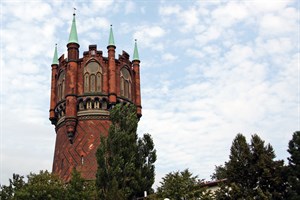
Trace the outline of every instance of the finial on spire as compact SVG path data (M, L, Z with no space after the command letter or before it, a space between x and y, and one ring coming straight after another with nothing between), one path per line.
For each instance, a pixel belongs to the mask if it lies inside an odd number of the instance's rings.
M78 45L78 39L76 25L75 16L75 12L76 8L74 8L73 19L72 21L71 32L70 32L68 44L71 43L77 43Z
M76 10L75 6L73 9L74 9L73 16L77 15L76 14L75 12Z
M59 64L58 60L57 49L57 44L55 44L55 49L53 58L52 65L58 65Z
M115 46L114 37L113 35L112 24L110 26L110 33L109 37L108 46Z
M134 53L133 56L133 62L135 60L139 60L138 48L137 47L137 39L135 39Z

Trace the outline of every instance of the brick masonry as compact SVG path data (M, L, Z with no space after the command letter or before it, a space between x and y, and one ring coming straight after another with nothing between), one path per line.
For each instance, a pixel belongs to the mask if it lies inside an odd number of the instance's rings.
M90 45L88 51L83 52L83 57L79 59L79 44L73 43L68 43L68 59L63 55L58 59L60 64L52 64L51 96L50 99L50 120L55 127L56 135L56 140L53 164L53 172L59 175L63 180L68 181L71 175L72 169L75 168L80 171L83 177L88 180L95 179L97 168L96 156L95 155L97 148L100 144L100 135L107 136L110 124L109 115L110 109L116 104L120 103L125 104L132 103L136 105L138 116L141 117L140 72L140 60L130 61L129 54L124 51L115 59L115 46L108 46L107 51L108 57L103 57L102 51L97 50L97 45ZM125 68L127 74L122 74Z

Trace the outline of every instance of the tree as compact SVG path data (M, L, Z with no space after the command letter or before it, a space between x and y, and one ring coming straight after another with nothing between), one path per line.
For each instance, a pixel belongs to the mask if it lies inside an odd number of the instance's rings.
M217 199L224 199L226 197L230 199L284 199L286 188L285 181L282 175L284 169L283 160L275 161L275 152L270 144L265 145L263 140L257 135L253 135L251 139L251 143L247 145L246 139L242 134L238 134L235 138L232 144L229 161L225 163L224 167L220 166L216 168L216 172L213 177L226 177L227 181L226 186L222 187L221 190L216 193Z
M52 174L47 171L40 171L40 173L38 174L31 173L27 176L28 180L27 183L15 190L15 193L12 199L25 200L30 199L34 200L63 199L65 198L64 183L60 180L58 176Z
M193 176L191 172L187 169L185 171L179 172L180 171L168 173L165 177L162 178L161 186L157 188L157 196L161 198L167 198L176 200L189 199L195 199L199 197L199 199L204 191L204 190L201 186L201 181L197 179L199 178L197 176Z
M11 179L9 179L9 186L2 185L1 188L0 199L3 200L8 200L13 199L14 196L16 192L22 189L25 184L24 177L25 176L21 176L18 174L13 174L13 178Z
M288 159L289 163L288 168L288 181L290 186L289 189L289 199L296 200L296 199L300 199L300 131L296 131L298 132L294 132L292 139L289 141L288 150L290 156Z
M24 177L17 174L13 174L13 178L10 182L9 186L2 186L1 191L0 200L25 200L29 199L36 200L52 200L56 199L77 200L83 200L96 199L95 191L94 182L89 182L84 180L80 177L80 173L75 170L72 173L72 178L68 183L64 183L57 175L52 174L47 171L40 171L39 174L30 173L27 177L28 178L27 182L23 181Z
M212 176L211 174L211 179L217 181L215 180L219 180L226 179L227 175L226 174L227 171L226 164L224 165L215 166L215 172L214 172Z
M233 141L230 151L229 161L224 163L224 167L220 166L216 167L216 171L214 177L222 178L226 178L227 180L226 186L221 187L221 189L216 193L217 199L227 199L224 197L229 197L237 199L241 198L245 198L250 195L248 190L240 191L244 188L249 188L250 186L249 180L250 172L250 164L251 166L250 157L250 150L249 146L246 141L246 138L242 134L238 134Z
M94 181L87 181L82 178L79 172L75 169L72 172L72 176L70 181L67 183L66 188L66 199L71 200L84 200L95 199L96 196L95 191L95 185Z
M140 174L138 176L139 182L138 191L138 196L143 196L143 191L147 191L148 194L153 193L152 186L155 180L155 168L154 164L157 158L156 155L156 150L154 149L154 145L153 140L150 134L144 134L143 137L138 139L138 150L137 161L136 165L139 170Z
M118 104L110 111L110 118L112 123L109 129L108 137L101 137L101 144L97 150L96 156L97 158L98 168L96 178L96 187L98 188L99 194L98 193L100 199L131 199L135 197L143 196L144 191L151 192L155 174L154 169L154 163L156 160L156 151L154 148L153 140L149 134L145 134L142 139L138 139L136 131L137 131L138 118L136 112L136 108L133 104L125 105Z
M251 150L251 165L250 169L251 173L249 178L253 178L250 180L252 181L250 187L255 188L254 193L257 191L258 195L266 196L269 199L283 199L285 195L285 191L286 189L285 185L285 181L281 174L284 168L284 162L281 160L275 161L275 154L273 148L270 144L265 145L263 140L259 136L255 134L252 138L250 146Z

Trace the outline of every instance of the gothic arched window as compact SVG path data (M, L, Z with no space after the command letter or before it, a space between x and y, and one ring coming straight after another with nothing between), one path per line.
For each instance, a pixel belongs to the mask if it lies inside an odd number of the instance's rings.
M65 74L63 70L62 72L60 72L57 82L57 101L60 101L64 99L65 97Z
M102 77L103 71L102 73L102 68L97 62L93 61L87 64L84 69L84 92L86 93L90 93L101 92L102 90Z
M126 68L122 68L120 74L120 90L121 96L131 99L131 77L129 72Z

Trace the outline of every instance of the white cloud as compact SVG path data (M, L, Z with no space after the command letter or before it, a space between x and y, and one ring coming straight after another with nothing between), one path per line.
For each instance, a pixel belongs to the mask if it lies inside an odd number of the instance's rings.
M179 29L184 32L187 32L192 30L197 26L199 22L198 11L197 12L196 8L191 8L182 12L180 12L180 17L181 21L185 24L184 25L182 29Z
M296 43L292 43L291 38L284 37L280 37L282 38L271 38L273 39L266 38L266 40L265 41L260 38L259 38L255 41L257 48L256 54L260 56L267 56L279 54L284 54L288 53L292 51L296 48Z
M162 59L166 61L171 62L175 61L177 58L177 56L172 55L174 54L169 53L165 53L162 55Z
M184 38L184 39L174 41L172 44L177 47L180 48L185 48L192 45L193 43L194 45L194 40L190 38L188 39Z
M203 58L204 57L204 53L200 50L192 49L187 49L186 54L189 56L191 56L199 58Z
M218 27L214 26L210 26L212 27L209 27L203 32L197 35L196 35L195 39L201 44L199 45L205 45L205 44L210 42L211 41L216 40L220 37L222 32L221 31Z
M2 10L4 11L2 17L3 15L3 20L11 21L9 15L13 15L19 20L21 20L26 23L34 20L35 22L39 22L45 20L51 13L51 8L47 3L40 1L29 1L25 4L20 2L5 2L5 3L1 5L3 6Z
M166 16L174 14L179 14L181 10L181 6L177 5L166 5L168 6L163 6L159 8L159 14L163 16Z
M257 13L272 12L276 12L280 11L286 7L286 6L292 2L293 2L292 0L278 1L274 1L271 3L267 3L263 1L257 0L253 0L255 1L246 1L244 2L246 6L250 9L252 13L257 14Z
M299 59L297 29L299 22L297 15L298 9L289 1L276 1L269 4L260 1L226 2L208 2L198 1L188 4L178 1L174 4L167 1L160 4L156 2L134 2L136 11L126 15L125 8L127 2L101 1L89 2L73 2L70 9L70 2L58 1L49 3L45 2L15 3L5 2L3 9L3 17L1 69L1 132L3 140L1 146L1 183L6 183L13 173L27 174L31 171L46 169L51 170L55 137L54 127L48 122L50 79L50 65L52 60L54 44L58 42L59 52L65 52L72 18L73 6L77 7L76 16L81 55L88 45L98 43L105 55L110 22L114 25L114 32L117 43L117 49L132 50L132 39L137 38L141 60L141 81L143 114L139 126L139 134L148 132L153 136L158 155L156 166L156 185L167 172L189 168L201 178L208 178L214 169L214 165L222 164L228 159L229 149L234 137L239 131L249 137L252 133L257 133L274 146L275 151L280 159L287 158L286 146L292 132L297 129L298 86L298 67ZM27 163L20 170L20 163ZM128 4L128 13L133 5ZM139 8L144 10L142 16Z
M296 26L295 25L297 24L292 24L290 21L283 18L279 16L276 16L272 14L268 14L262 17L260 24L260 30L263 34L270 35L276 35L284 33L293 31L293 28L294 30Z
M220 6L212 12L212 17L216 24L221 27L229 27L241 20L242 20L248 17L249 16L248 11L244 5L236 1L232 1L230 2L224 6Z
M140 26L142 27L137 27L135 32L133 35L134 38L138 40L138 42L143 44L143 45L147 47L151 47L152 49L161 50L164 48L162 43L157 42L155 42L166 34L166 32L162 27L158 26Z
M247 46L238 45L233 45L228 53L226 53L226 59L236 65L238 64L242 64L253 56L253 51L251 47Z
M82 34L83 33L88 32L92 30L98 30L100 29L107 30L107 33L110 27L110 24L108 19L104 17L97 17L93 18L89 18L84 20L77 20L77 27L78 35ZM70 24L69 28L70 30L71 28L71 24ZM88 26L84 25L87 24L88 24Z
M112 11L112 5L114 5L114 0L106 0L102 1L96 0L92 0L91 3L91 5L87 6L86 6L87 10L93 9L94 11L98 12L102 12L104 14L110 11ZM86 5L88 4L84 4Z
M136 6L134 2L130 1L126 1L125 9L125 13L127 14L132 13L136 11Z

